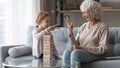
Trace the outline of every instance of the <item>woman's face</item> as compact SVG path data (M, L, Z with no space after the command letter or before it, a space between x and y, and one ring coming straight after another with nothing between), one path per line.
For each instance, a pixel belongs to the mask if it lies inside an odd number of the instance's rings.
M87 21L91 21L92 19L91 14L90 16L90 12L86 11L82 11L82 15Z
M41 21L41 24L40 24L43 29L47 28L50 24L51 20L51 18L49 17L47 17Z

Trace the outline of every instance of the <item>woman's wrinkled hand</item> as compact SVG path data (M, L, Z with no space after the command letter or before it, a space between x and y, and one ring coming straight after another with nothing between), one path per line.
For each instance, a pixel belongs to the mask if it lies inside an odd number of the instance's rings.
M72 45L71 48L72 50L77 49L81 49L83 48L77 45Z
M71 30L73 29L73 24L71 23L69 18L67 17L63 19L65 20L64 21L67 27Z

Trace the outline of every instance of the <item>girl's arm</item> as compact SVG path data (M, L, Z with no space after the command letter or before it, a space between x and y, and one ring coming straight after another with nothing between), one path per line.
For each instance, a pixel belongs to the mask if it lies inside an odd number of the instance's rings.
M49 27L45 29L40 31L40 29L36 28L37 29L33 30L33 35L34 35L36 39L40 39L44 36L42 35L47 35L51 33L49 32L53 30L59 25L57 24L55 25L49 26Z
M42 35L46 35L50 33L47 29L40 31L38 29L34 29L36 30L33 30L33 35L36 39L40 39L44 36Z

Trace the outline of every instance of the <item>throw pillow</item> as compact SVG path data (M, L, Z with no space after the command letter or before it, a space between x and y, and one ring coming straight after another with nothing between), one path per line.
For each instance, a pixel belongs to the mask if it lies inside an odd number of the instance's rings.
M32 48L27 46L15 46L17 47L13 47L8 50L8 55L9 53L10 57L16 58L15 57L23 56L21 55L26 55L32 53Z

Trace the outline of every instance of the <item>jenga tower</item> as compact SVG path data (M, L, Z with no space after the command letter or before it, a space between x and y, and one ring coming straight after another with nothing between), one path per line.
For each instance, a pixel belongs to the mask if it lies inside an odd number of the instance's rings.
M43 66L45 67L49 67L50 65L51 52L51 46L50 48L51 42L51 35L44 35L43 38Z

